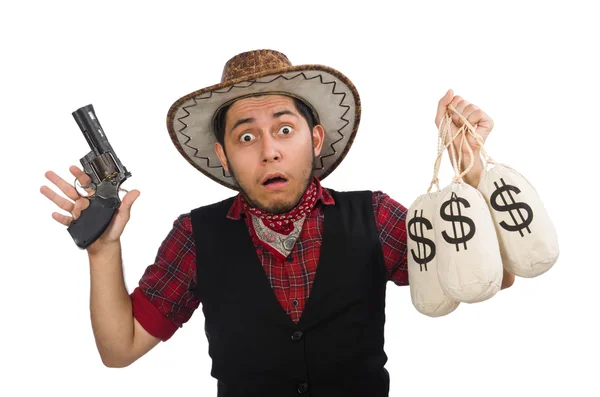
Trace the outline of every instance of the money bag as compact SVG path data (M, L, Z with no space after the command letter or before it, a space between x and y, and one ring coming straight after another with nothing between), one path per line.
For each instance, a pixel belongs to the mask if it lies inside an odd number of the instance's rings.
M409 208L406 219L406 229L408 234L407 245L407 261L410 292L413 306L421 313L428 316L435 317L446 315L454 311L460 303L446 296L440 285L437 264L437 254L433 221L434 214L437 206L437 197L439 191L420 195Z
M468 173L474 164L474 154L466 139L466 129L465 125L459 129L455 137L451 136L451 118L447 112L444 119L440 124L440 142L436 163L434 180L436 185L440 159L445 149L449 147L455 175L451 184L439 192L433 223L437 253L437 266L440 285L446 296L459 302L474 303L490 299L500 290L503 276L503 268L501 254L494 224L486 201L481 192L463 181L462 177ZM461 173L462 145L466 144L471 157L470 165ZM458 157L452 143L459 134L461 139Z
M434 214L435 243L437 250L437 263L440 285L446 296L458 301L470 303L480 302L491 298L500 290L503 276L503 269L502 260L494 223L483 195L476 189L462 181L452 183L439 193L437 210Z
M541 275L550 269L558 259L559 249L556 230L536 190L531 183L516 170L504 164L496 164L483 175L477 188L483 194L489 206L494 222L499 241L503 264L504 268L509 272L521 277L531 278Z

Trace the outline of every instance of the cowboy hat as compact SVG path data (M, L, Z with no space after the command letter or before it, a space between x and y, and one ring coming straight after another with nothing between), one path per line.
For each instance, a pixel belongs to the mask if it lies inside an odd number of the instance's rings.
M346 155L352 144L359 125L361 108L359 95L353 83L339 71L323 65L301 65L293 66L284 54L273 50L255 50L236 55L225 64L220 83L193 92L180 98L170 107L167 117L167 127L172 141L177 149L189 163L211 179L234 190L239 190L237 183L233 177L224 170L214 150L216 139L214 128L214 120L219 110L244 97L269 94L287 95L303 101L311 110L316 122L324 128L325 134L322 151L315 159L313 166L313 174L321 180L331 173L340 163Z

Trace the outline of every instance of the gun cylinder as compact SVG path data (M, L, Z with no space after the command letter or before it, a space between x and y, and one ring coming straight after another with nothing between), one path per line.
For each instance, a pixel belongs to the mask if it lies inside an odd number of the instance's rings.
M110 153L103 153L93 159L90 163L100 182L107 176L112 174L116 172L120 172L120 170Z

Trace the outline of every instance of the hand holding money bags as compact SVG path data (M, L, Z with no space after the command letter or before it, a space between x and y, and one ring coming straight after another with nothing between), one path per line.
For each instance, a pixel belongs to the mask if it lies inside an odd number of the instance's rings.
M418 197L408 210L406 222L409 238L407 239L409 280L413 305L419 312L432 317L443 316L455 310L460 302L473 303L489 299L499 291L502 279L502 262L493 222L483 195L476 189L463 182L462 178L469 170L460 173L456 159L451 143L455 137L451 137L450 129L451 117L447 114L441 123L438 139L438 153L434 169L434 177L427 193ZM437 179L442 155L449 145L452 149L455 177L449 186L440 192ZM434 184L438 187L438 191L432 194L431 189ZM457 136L464 130L460 129Z
M501 287L503 269L515 275L523 277L535 277L548 271L557 260L559 253L556 231L535 189L527 179L511 167L494 162L483 148L483 139L466 119L449 104L448 109L456 113L464 123L453 137L450 126L451 118L447 112L440 124L438 152L434 169L434 177L426 194L419 196L409 209L406 221L407 233L409 281L413 305L420 312L432 317L445 315L455 310L460 302L475 303L491 298ZM474 153L466 138L467 134L475 138L481 149L485 164L477 189L465 183L461 178L469 172L475 161ZM449 146L455 175L451 184L440 191L437 178L442 155ZM469 166L461 172L462 156L464 143L471 157ZM457 156L452 142L459 136L461 145ZM430 192L435 183L438 192ZM489 164L494 164L493 169L487 170Z

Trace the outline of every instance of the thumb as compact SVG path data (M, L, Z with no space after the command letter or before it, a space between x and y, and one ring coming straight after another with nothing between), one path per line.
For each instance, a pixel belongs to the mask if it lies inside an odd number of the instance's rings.
M120 208L128 212L133 204L140 195L140 191L135 189L130 191L123 197L122 202Z
M451 103L453 98L454 98L454 94L452 89L449 89L446 93L440 100L438 103L437 114L436 113L435 123L438 128L439 128L441 122L444 116L447 109L447 106Z

